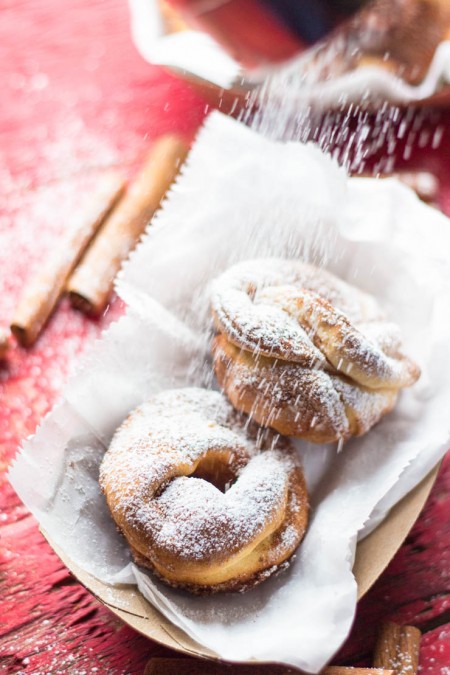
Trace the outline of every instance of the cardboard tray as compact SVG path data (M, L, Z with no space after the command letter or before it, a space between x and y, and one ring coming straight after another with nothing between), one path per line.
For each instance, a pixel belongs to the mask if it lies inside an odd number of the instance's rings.
M42 530L43 534L53 549L71 572L97 599L127 624L145 636L165 646L189 655L217 660L217 655L197 643L169 621L144 599L135 586L125 586L112 588L86 572L78 566L52 542L51 538ZM420 513L431 491L439 469L439 464L409 493L393 507L383 522L369 535L357 545L355 561L353 569L358 586L358 599L365 595L397 552Z

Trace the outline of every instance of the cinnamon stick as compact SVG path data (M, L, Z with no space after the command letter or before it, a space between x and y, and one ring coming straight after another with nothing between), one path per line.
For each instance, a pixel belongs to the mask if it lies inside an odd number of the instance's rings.
M116 172L109 172L100 178L96 187L86 197L81 209L68 224L67 233L63 237L59 246L48 258L27 285L20 299L11 323L11 331L22 346L31 346L36 340L61 296L68 278L101 224L124 190L124 179Z
M270 675L285 675L298 672L294 669L278 665L247 665L229 664L189 658L153 657L147 662L143 675L199 675L199 672L203 675L262 675L266 673ZM322 671L320 675L396 675L392 669L355 668L351 667L329 666Z
M10 340L10 335L9 331L2 329L0 329L0 360L4 358L9 350L11 345Z
M412 626L402 626L389 622L382 625L375 648L374 657L374 666L384 668L391 668L395 670L396 675L417 675L419 664L419 654L421 635L420 630Z
M333 666L329 666L322 671L322 675L396 675L395 671L391 669L379 668L363 668L353 667Z
M188 151L186 144L178 136L168 135L156 142L143 168L122 199L103 226L81 262L68 281L67 288L73 305L90 314L99 315L106 306L113 288L113 282L122 262L134 247L167 191Z

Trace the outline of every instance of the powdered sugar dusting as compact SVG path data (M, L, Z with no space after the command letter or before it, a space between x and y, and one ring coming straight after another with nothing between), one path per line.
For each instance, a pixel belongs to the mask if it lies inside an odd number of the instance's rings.
M348 437L349 427L344 405L334 385L334 380L327 371L308 369L294 363L257 359L253 362L245 360L229 362L227 366L233 389L237 392L237 396L242 399L250 392L255 396L254 410L258 409L262 415L258 422L270 426L277 426L277 418L289 419L292 424L306 432L310 429L314 429L316 433L329 428L332 434L338 437Z
M288 480L288 473L281 453L269 451L253 458L240 473L236 482L224 495L211 484L201 479L182 477L173 480L160 497L155 500L154 508L146 509L145 517L148 523L155 530L154 539L156 547L170 550L183 560L209 560L211 556L226 558L250 544L266 530L268 523L277 518L280 511L284 511Z
M206 562L213 556L216 560L225 559L251 545L255 546L282 523L289 498L293 510L297 507L290 492L291 473L299 468L294 451L283 442L283 449L274 448L274 435L257 433L218 392L188 388L164 392L143 404L131 413L116 433L101 465L100 481L115 519L127 538L144 537L145 546L152 549L145 554L152 559L169 555L178 560ZM218 465L225 463L233 478L231 486L223 492L213 484L194 474L208 458ZM292 534L285 534L277 544L277 549L284 550L293 542ZM298 530L295 546L300 538Z
M244 261L229 269L213 283L212 308L220 334L214 348L216 373L221 385L236 407L248 413L259 423L285 434L303 437L316 442L329 442L364 433L394 406L398 388L412 385L420 375L417 366L401 352L401 337L396 325L385 320L384 315L374 298L323 270L298 261L271 258Z
M299 261L270 258L245 261L235 265L217 279L213 285L211 303L218 325L228 336L231 341L245 349L256 349L263 354L292 360L308 365L323 364L324 358L298 321L282 308L270 304L264 292L266 288L289 284L298 289L302 288L313 291L340 309L349 317L370 320L381 317L381 313L374 299L323 270Z
M136 501L153 497L163 482L177 474L178 464L191 465L200 459L208 450L225 451L231 449L233 455L241 461L251 455L252 447L244 433L243 426L233 408L216 392L189 388L164 392L143 404L133 411L117 431L106 454L101 467L101 481L110 480L113 475L115 495L122 494L120 509L136 511ZM115 468L119 462L123 470L116 475Z
M291 286L266 289L266 298L269 291L273 291L268 299L280 306L291 316L306 327L313 342L320 349L331 364L339 371L358 383L373 389L382 388L398 388L411 385L417 379L418 373L412 363L401 354L399 333L395 331L391 323L387 323L384 329L383 322L377 321L374 330L370 331L370 322L350 321L346 315L317 293ZM364 328L369 331L369 337L363 332ZM387 347L389 354L385 353L382 347Z

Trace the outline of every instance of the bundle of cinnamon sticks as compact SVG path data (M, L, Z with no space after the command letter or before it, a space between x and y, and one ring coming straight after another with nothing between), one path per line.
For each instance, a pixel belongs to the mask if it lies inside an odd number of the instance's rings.
M421 635L420 630L412 626L402 626L389 622L382 625L375 647L372 668L366 668L339 666L327 666L320 675L417 675L419 666L419 654ZM205 660L201 661L191 658L169 657L152 657L147 664L142 675L200 675L253 675L287 675L291 673L300 672L290 668L276 665L233 665Z
M188 152L187 144L179 136L167 135L155 142L139 173L128 186L119 171L110 171L102 176L89 194L80 195L80 209L68 224L65 234L57 247L26 286L13 315L10 330L20 345L28 347L35 343L60 299L65 293L69 295L72 305L93 316L99 316L105 309L112 294L114 279L122 263L136 244L169 188ZM5 357L12 344L9 331L0 331L0 359Z

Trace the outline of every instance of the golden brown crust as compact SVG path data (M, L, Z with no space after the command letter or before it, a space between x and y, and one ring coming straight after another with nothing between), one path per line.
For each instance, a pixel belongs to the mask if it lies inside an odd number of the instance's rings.
M400 351L396 337L389 334L392 325L385 322L382 334L376 337L384 342L379 346L361 330L362 323L351 322L344 313L318 294L310 291L289 286L267 289L261 296L280 307L305 328L313 343L337 371L359 384L372 389L397 389L410 386L418 379L420 372L418 366ZM383 323L377 322L378 329L383 329ZM365 323L365 328L370 332L370 323Z
M364 434L394 407L400 389L413 384L421 374L418 366L403 353L398 328L386 320L374 299L322 270L294 261L270 259L243 262L230 269L215 282L212 303L213 317L219 332L213 343L214 367L219 384L237 410L245 412L259 424L273 429L284 435L299 437L315 443L329 443ZM314 349L320 356L313 358Z
M198 389L185 389L162 393L133 411L116 433L101 465L100 482L115 522L127 540L138 564L151 568L167 583L198 593L228 590L242 590L268 577L290 558L304 535L308 517L308 499L303 474L293 448L283 439L276 448L274 434L261 433L239 415L219 393Z
M288 568L295 553L292 554L290 558L279 564L259 571L250 577L237 577L221 584L210 586L195 584L178 583L173 580L169 580L160 574L157 569L153 566L150 560L144 557L137 551L132 549L132 553L135 563L144 568L151 570L153 574L166 584L174 588L185 590L192 594L200 596L211 595L221 592L236 592L243 593L255 587L275 574Z
M215 371L219 383L235 407L249 415L260 425L272 428L282 435L300 437L314 443L329 443L364 434L384 415L391 411L397 399L398 393L395 389L373 390L352 383L346 378L321 370L313 370L279 360L258 356L237 348L226 340L222 334L213 339L213 352Z

